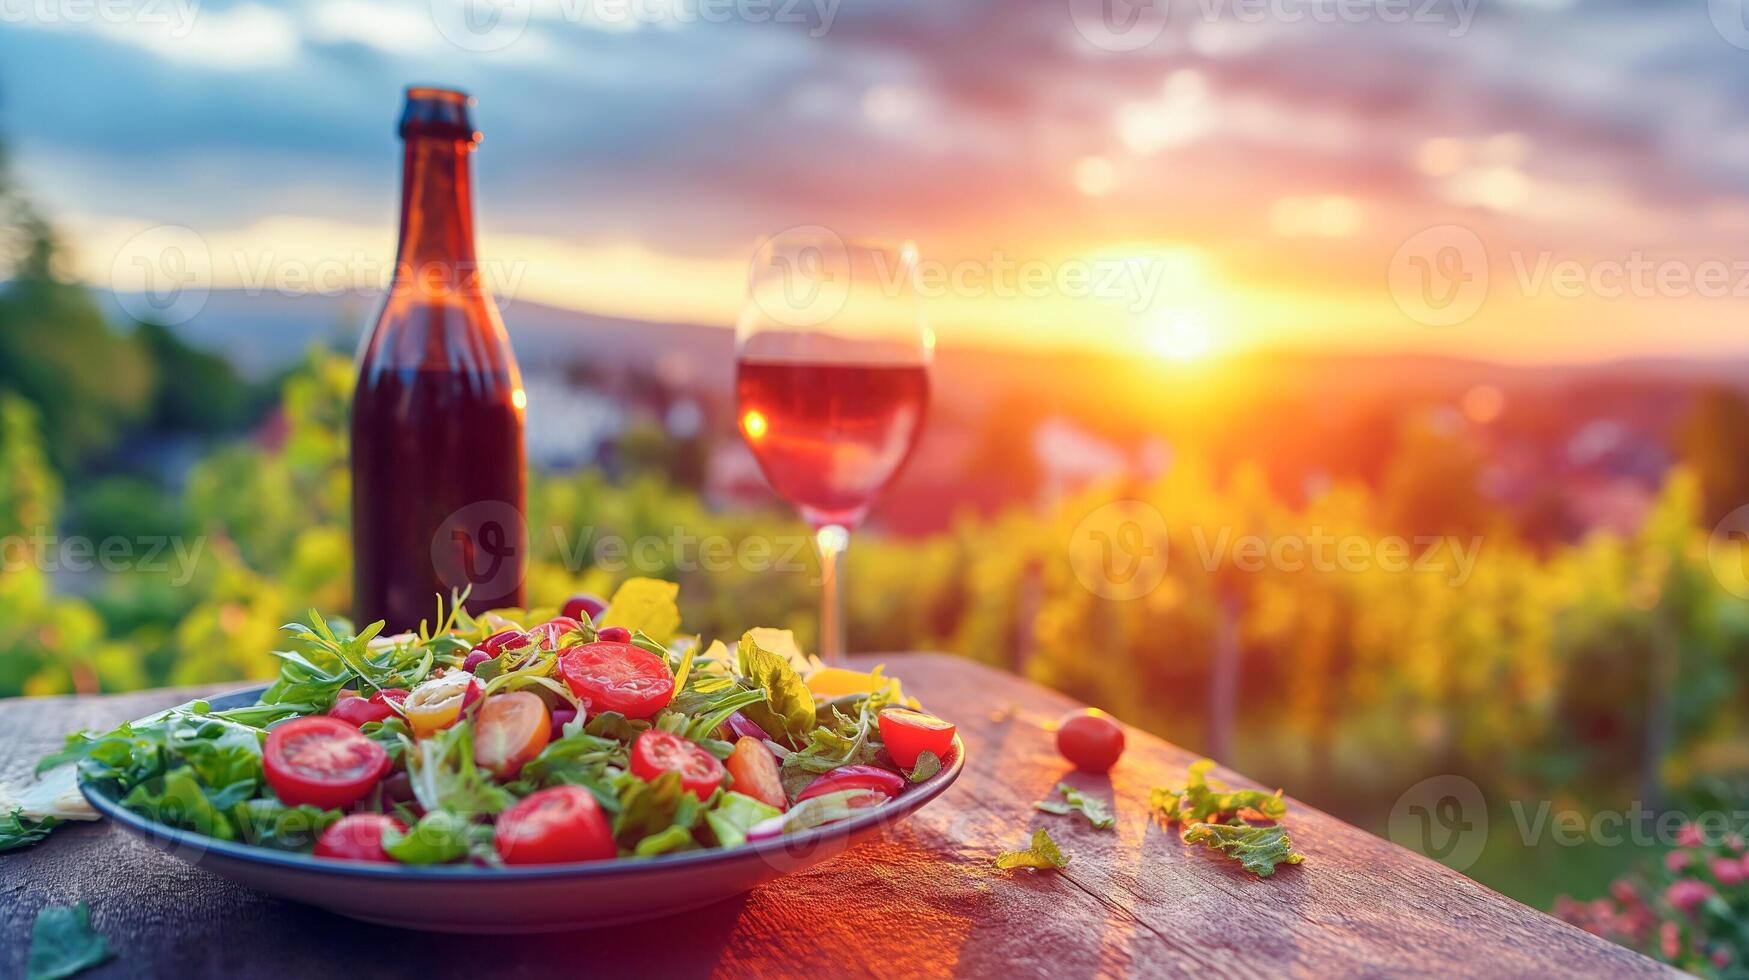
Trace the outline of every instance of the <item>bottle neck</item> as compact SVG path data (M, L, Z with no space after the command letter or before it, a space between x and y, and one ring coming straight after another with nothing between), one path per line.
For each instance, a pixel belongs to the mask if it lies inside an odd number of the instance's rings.
M440 289L457 289L476 284L478 271L475 257L469 155L472 145L466 140L410 135L406 138L402 186L403 190L395 285L417 283Z

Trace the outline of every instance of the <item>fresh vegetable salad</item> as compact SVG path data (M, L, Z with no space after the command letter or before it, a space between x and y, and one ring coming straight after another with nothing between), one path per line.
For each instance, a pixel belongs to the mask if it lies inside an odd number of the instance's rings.
M351 861L504 866L603 860L726 847L818 827L883 804L938 771L953 749L955 728L904 697L898 679L821 665L800 653L787 631L751 629L731 646L680 635L675 585L633 578L607 604L579 595L560 610L504 610L471 617L456 604L418 634L380 637L381 623L359 631L311 612L309 624L289 626L293 649L278 653L280 674L255 705L216 712L199 701L102 734L78 733L45 766L76 758L81 776L148 818L215 838Z

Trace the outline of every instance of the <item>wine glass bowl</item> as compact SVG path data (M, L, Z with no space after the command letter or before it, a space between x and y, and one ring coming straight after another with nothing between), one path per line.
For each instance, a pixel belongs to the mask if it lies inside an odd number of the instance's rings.
M748 295L737 326L737 400L740 431L774 491L794 505L815 530L822 557L821 655L832 660L842 649L836 601L836 558L884 488L896 477L915 446L927 408L933 339L923 319L915 285L917 254L912 245L842 238L828 229L809 226L763 240L750 266Z

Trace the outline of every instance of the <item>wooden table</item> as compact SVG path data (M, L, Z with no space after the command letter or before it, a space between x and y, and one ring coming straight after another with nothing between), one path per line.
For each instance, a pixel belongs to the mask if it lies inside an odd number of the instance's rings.
M968 746L968 769L950 792L884 838L734 900L667 920L595 932L513 938L432 935L374 927L266 897L179 862L105 824L65 826L42 844L0 857L0 977L22 976L29 924L42 906L86 901L117 957L89 976L203 977L356 975L361 977L734 976L829 978L848 975L998 977L1205 974L1222 976L1458 974L1504 976L1668 974L1662 966L1504 897L1414 853L1294 802L1288 827L1307 861L1262 881L1146 819L1148 788L1181 784L1193 755L1136 730L1112 780L1069 774L1040 724L1075 706L1068 698L966 660L936 654L877 657L929 706L957 722ZM0 701L0 779L16 779L76 726L104 727L220 688L92 697ZM1092 830L1079 818L1047 816L1029 808L1063 779L1115 802L1116 832ZM1031 827L1046 824L1073 860L1064 873L996 872L990 861L1001 850L1025 846ZM1227 771L1219 774L1232 785L1256 785Z

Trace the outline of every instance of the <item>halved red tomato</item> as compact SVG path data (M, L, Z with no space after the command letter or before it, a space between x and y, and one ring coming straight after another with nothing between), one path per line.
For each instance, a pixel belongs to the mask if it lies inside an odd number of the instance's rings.
M928 750L944 761L952 747L956 729L953 724L923 712L905 708L888 708L880 712L878 719L879 730L888 752L900 767L906 769L914 768L921 753Z
M615 711L633 719L647 719L669 704L673 694L673 676L664 658L628 643L595 642L574 647L559 656L559 673L577 696L584 701L591 717L606 711Z
M267 781L281 801L290 806L307 804L326 809L346 808L361 799L391 767L389 756L381 746L344 721L326 716L307 716L276 725L269 732L263 748L263 769Z
M780 810L787 810L788 802L784 792L776 758L760 739L744 736L736 740L733 751L726 763L726 768L733 781L732 787L734 791L761 801Z
M617 854L609 822L588 790L575 785L561 785L534 792L496 818L494 841L499 857L507 864L546 864L613 859Z
M384 689L366 698L351 690L342 690L328 715L359 727L371 721L383 721L397 713L387 702L402 703L409 692L403 689Z
M550 718L548 709L541 698L527 691L516 691L491 696L480 705L475 722L474 758L477 764L502 777L511 776L544 749L550 738Z
M633 743L630 759L630 772L642 779L651 782L668 771L680 774L682 787L701 800L709 796L722 783L725 773L724 765L695 742L670 732L653 729L641 733Z
M345 816L325 830L314 845L313 854L318 857L348 860L393 863L393 859L387 854L382 843L384 833L391 828L402 834L406 829L402 822L384 814L364 813Z

